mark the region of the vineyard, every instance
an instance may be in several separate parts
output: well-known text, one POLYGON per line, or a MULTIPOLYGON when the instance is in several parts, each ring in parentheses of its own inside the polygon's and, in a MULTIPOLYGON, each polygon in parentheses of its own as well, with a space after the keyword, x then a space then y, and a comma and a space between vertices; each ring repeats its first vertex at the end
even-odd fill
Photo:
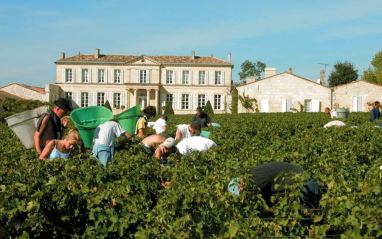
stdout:
MULTIPOLYGON (((6 123, 0 123, 0 153, 2 157, 0 165, 0 226, 4 227, 13 238, 207 238, 293 237, 310 238, 338 237, 345 238, 382 238, 382 208, 381 185, 382 171, 382 130, 369 120, 369 113, 351 113, 344 121, 348 126, 324 130, 323 126, 331 120, 325 113, 257 113, 243 114, 212 115, 213 122, 219 123, 222 127, 210 128, 211 138, 219 146, 207 152, 194 152, 190 157, 184 157, 178 162, 174 156, 169 157, 170 166, 165 166, 147 155, 137 139, 129 141, 117 139, 114 159, 107 169, 90 156, 91 150, 77 147, 73 158, 66 160, 40 161, 35 150, 26 150, 6 123), (295 182, 272 208, 268 208, 257 188, 251 188, 250 169, 259 164, 276 161, 290 162, 306 170, 305 174, 295 175, 295 182), (319 209, 310 211, 299 206, 301 184, 311 176, 315 177, 324 190, 319 209), (227 185, 232 178, 244 176, 245 187, 239 197, 228 192, 227 185), (163 180, 172 182, 165 188, 160 185, 163 180)), ((169 134, 175 135, 176 125, 190 122, 192 115, 178 115, 169 117, 169 134)))

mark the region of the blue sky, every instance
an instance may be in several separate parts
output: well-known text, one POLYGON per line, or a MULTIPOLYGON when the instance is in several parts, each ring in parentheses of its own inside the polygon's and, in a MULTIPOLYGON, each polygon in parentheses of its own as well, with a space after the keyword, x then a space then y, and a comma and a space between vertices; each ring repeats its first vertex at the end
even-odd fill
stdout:
POLYGON ((262 1, 258 0, 238 1, 197 0, 189 1, 154 1, 105 0, 101 1, 36 1, 0 0, 0 86, 16 83, 42 87, 47 83, 55 83, 55 61, 60 58, 60 52, 65 52, 67 57, 78 54, 94 54, 96 48, 100 48, 102 54, 141 55, 191 55, 191 51, 195 51, 198 56, 208 56, 212 54, 216 57, 226 60, 229 52, 232 56, 232 62, 235 66, 232 76, 235 82, 239 81, 240 65, 246 60, 263 62, 269 67, 275 67, 278 73, 286 71, 292 66, 294 74, 315 81, 319 78, 319 71, 325 67, 317 63, 330 64, 326 69, 328 77, 336 62, 350 61, 359 71, 359 76, 370 66, 370 62, 375 54, 382 49, 382 1, 378 0, 347 1, 339 0, 262 1))

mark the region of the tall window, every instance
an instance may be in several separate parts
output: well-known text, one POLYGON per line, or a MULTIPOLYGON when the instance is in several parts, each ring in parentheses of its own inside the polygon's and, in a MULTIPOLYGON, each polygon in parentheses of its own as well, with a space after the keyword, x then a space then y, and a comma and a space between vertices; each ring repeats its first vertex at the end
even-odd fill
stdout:
POLYGON ((72 83, 73 81, 73 69, 65 69, 65 82, 68 83, 72 83))
POLYGON ((89 96, 88 92, 82 92, 81 95, 81 107, 88 107, 89 105, 89 96))
POLYGON ((222 96, 220 95, 214 95, 214 109, 217 110, 221 110, 222 108, 222 104, 221 100, 222 96))
POLYGON ((113 108, 116 108, 117 106, 121 106, 121 93, 114 93, 113 96, 113 108))
POLYGON ((65 92, 65 98, 68 99, 73 100, 73 97, 72 92, 65 92))
POLYGON ((198 84, 203 85, 207 84, 206 83, 206 71, 199 71, 199 80, 198 84))
POLYGON ((122 81, 121 70, 114 70, 114 77, 113 75, 114 79, 114 83, 121 83, 122 81))
POLYGON ((182 71, 182 84, 190 84, 190 71, 182 71))
POLYGON ((149 83, 148 80, 148 71, 146 70, 140 70, 139 75, 139 83, 149 83))
POLYGON ((82 74, 81 72, 82 76, 82 82, 85 83, 89 83, 90 81, 90 70, 88 69, 82 69, 82 74))
POLYGON ((223 76, 221 71, 216 71, 215 74, 215 85, 221 85, 223 83, 223 79, 222 76, 223 76))
POLYGON ((203 107, 205 106, 206 102, 206 96, 204 95, 198 95, 198 106, 203 107))
POLYGON ((105 93, 97 93, 97 105, 99 106, 103 106, 105 103, 105 93))
POLYGON ((174 71, 170 70, 168 71, 166 71, 166 84, 175 84, 175 82, 174 71))
POLYGON ((98 69, 98 83, 104 83, 106 82, 105 75, 105 70, 103 69, 98 69))
POLYGON ((173 94, 166 94, 166 104, 168 102, 172 104, 173 108, 174 107, 174 103, 173 105, 174 101, 173 102, 174 99, 173 94))
POLYGON ((305 100, 305 112, 311 112, 312 110, 312 100, 305 100))
POLYGON ((188 110, 190 105, 189 98, 189 94, 182 94, 182 109, 187 110, 188 110))

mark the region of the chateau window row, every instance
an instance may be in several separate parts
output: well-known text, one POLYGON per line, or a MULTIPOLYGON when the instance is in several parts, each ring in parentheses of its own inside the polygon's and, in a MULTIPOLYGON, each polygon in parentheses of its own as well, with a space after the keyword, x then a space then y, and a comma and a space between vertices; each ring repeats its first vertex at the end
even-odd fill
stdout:
MULTIPOLYGON (((224 85, 225 79, 225 71, 198 71, 184 70, 180 71, 170 70, 164 70, 162 77, 162 84, 176 84, 176 83, 184 85, 224 85)), ((72 83, 76 82, 83 83, 89 83, 93 82, 98 83, 124 83, 124 70, 120 69, 110 69, 110 75, 107 69, 82 69, 66 68, 62 70, 62 83, 72 83), (94 80, 92 81, 93 77, 92 74, 94 74, 94 80), (79 75, 76 77, 77 73, 79 75)), ((151 79, 150 76, 151 70, 137 70, 137 75, 135 79, 132 79, 131 83, 136 82, 136 83, 145 84, 151 83, 151 79)))
MULTIPOLYGON (((167 103, 171 103, 174 110, 196 110, 198 106, 203 107, 205 106, 208 100, 209 100, 214 110, 225 110, 225 95, 217 94, 194 94, 174 93, 170 94, 162 93, 162 107, 164 107, 167 103)), ((114 108, 118 108, 124 106, 125 102, 126 94, 124 93, 100 92, 65 92, 65 97, 72 100, 80 107, 97 106, 95 105, 101 106, 105 104, 108 99, 110 105, 114 108)), ((147 98, 143 103, 142 107, 146 107, 147 98)))

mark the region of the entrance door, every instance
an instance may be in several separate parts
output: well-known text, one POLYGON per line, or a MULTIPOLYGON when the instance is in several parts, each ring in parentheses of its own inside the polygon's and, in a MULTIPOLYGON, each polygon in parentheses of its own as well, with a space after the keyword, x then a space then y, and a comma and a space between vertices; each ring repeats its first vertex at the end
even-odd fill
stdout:
POLYGON ((146 93, 142 93, 138 95, 138 104, 142 105, 141 106, 141 109, 144 109, 146 107, 147 103, 147 95, 146 93))

